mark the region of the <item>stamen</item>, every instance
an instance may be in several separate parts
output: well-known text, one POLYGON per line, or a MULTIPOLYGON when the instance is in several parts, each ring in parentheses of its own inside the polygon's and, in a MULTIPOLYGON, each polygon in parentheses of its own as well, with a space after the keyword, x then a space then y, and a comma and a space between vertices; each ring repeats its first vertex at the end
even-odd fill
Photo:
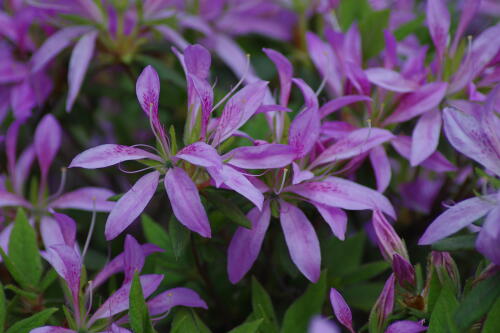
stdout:
POLYGON ((93 298, 93 285, 92 287, 93 281, 91 280, 88 281, 89 298, 89 302, 87 308, 86 317, 87 319, 89 315, 92 308, 93 298))
POLYGON ((67 168, 63 167, 62 169, 61 167, 61 180, 58 189, 53 195, 49 196, 48 201, 49 201, 58 197, 61 195, 64 189, 66 181, 67 172, 67 168))
POLYGON ((82 260, 84 259, 90 243, 91 238, 95 224, 96 220, 96 209, 95 205, 96 197, 92 198, 93 202, 93 207, 92 214, 91 223, 87 237, 82 254, 82 260))
POLYGON ((156 148, 153 146, 145 144, 137 144, 130 146, 133 147, 141 147, 148 148, 152 150, 159 155, 160 155, 160 151, 156 148))
POLYGON ((211 113, 215 110, 229 98, 239 87, 244 81, 249 71, 250 65, 250 56, 248 53, 246 56, 247 58, 246 67, 244 72, 242 76, 236 85, 231 89, 229 93, 225 96, 212 108, 211 113))
POLYGON ((149 120, 150 126, 155 137, 160 144, 161 147, 167 157, 170 157, 170 154, 169 145, 164 136, 162 138, 157 131, 155 126, 154 126, 152 118, 153 114, 153 104, 150 104, 149 113, 149 120))
POLYGON ((281 182, 280 187, 277 193, 277 194, 281 193, 284 187, 285 181, 286 181, 286 177, 288 172, 288 168, 285 168, 283 171, 282 181, 281 182))
POLYGON ((134 170, 132 171, 126 170, 122 168, 121 163, 118 165, 119 170, 123 172, 129 174, 133 174, 138 173, 148 170, 155 168, 153 166, 149 166, 138 170, 134 170))

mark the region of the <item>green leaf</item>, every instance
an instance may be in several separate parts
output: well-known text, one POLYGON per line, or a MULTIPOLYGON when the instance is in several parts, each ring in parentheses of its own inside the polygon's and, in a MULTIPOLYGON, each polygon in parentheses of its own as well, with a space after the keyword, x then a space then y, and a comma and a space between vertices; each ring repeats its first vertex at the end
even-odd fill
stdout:
POLYGON ((57 272, 53 269, 50 269, 45 275, 42 279, 39 285, 41 291, 45 291, 53 282, 57 280, 58 276, 57 272))
POLYGON ((3 286, 0 282, 0 333, 3 333, 4 331, 5 321, 7 313, 7 308, 4 290, 3 286))
POLYGON ((445 284, 442 288, 436 303, 433 310, 431 314, 429 326, 428 333, 454 332, 455 330, 452 329, 454 325, 452 316, 459 304, 454 293, 454 288, 449 284, 445 284))
POLYGON ((231 330, 231 331, 227 333, 257 333, 263 321, 262 317, 261 319, 255 320, 250 322, 244 323, 231 330))
POLYGON ((4 264, 9 272, 17 283, 23 287, 27 287, 29 284, 22 273, 19 270, 16 266, 11 260, 1 247, 0 248, 0 254, 2 257, 4 264))
POLYGON ((367 12, 368 14, 371 10, 370 6, 367 0, 350 0, 348 1, 341 1, 337 10, 338 13, 337 16, 341 29, 345 31, 349 28, 354 21, 361 19, 367 12))
POLYGON ((37 328, 43 326, 52 315, 54 313, 57 311, 57 308, 49 308, 37 313, 30 317, 19 321, 10 327, 5 333, 29 333, 32 329, 37 328))
POLYGON ((378 261, 361 265, 350 271, 340 275, 345 283, 350 285, 365 281, 377 276, 385 271, 390 268, 390 264, 385 261, 381 260, 382 261, 378 261))
POLYGON ((183 309, 178 311, 173 320, 172 327, 170 333, 187 333, 185 332, 194 333, 211 333, 210 329, 206 326, 196 314, 193 310, 183 309))
POLYGON ((326 281, 327 272, 326 270, 322 272, 320 279, 317 283, 310 284, 305 293, 301 296, 289 307, 285 313, 281 333, 299 333, 306 332, 311 318, 315 315, 320 313, 324 302, 327 288, 326 281))
POLYGON ((9 257, 24 277, 32 286, 36 286, 40 279, 42 272, 42 265, 36 238, 35 230, 33 228, 29 223, 27 217, 22 209, 18 209, 14 226, 11 233, 9 243, 9 257))
POLYGON ((428 313, 432 313, 435 305, 439 297, 442 286, 437 273, 433 269, 429 285, 429 290, 426 302, 427 311, 428 313))
POLYGON ((483 325, 482 333, 496 333, 500 332, 500 298, 498 298, 496 302, 494 304, 489 312, 485 321, 483 325))
POLYGON ((72 312, 65 306, 67 305, 63 305, 62 307, 64 315, 70 329, 77 330, 78 328, 72 312))
POLYGON ((394 31, 394 35, 397 40, 400 41, 404 39, 408 36, 414 33, 420 28, 421 28, 423 23, 425 19, 425 15, 419 15, 417 18, 401 25, 394 31))
POLYGON ((131 328, 133 332, 138 333, 151 333, 155 331, 151 323, 146 303, 144 297, 137 270, 134 274, 129 296, 129 319, 131 328))
POLYGON ((173 214, 172 215, 169 222, 169 229, 170 241, 174 255, 177 259, 183 255, 185 250, 189 243, 190 239, 190 231, 181 224, 173 214))
POLYGON ((465 235, 449 237, 441 240, 437 242, 432 245, 432 249, 438 251, 446 251, 469 250, 474 250, 475 246, 477 235, 472 234, 470 235, 465 235))
POLYGON ((477 173, 480 177, 484 178, 493 185, 496 189, 500 189, 500 179, 497 178, 486 173, 483 169, 476 167, 475 169, 476 175, 477 173))
POLYGON ((390 9, 379 11, 374 11, 367 15, 359 24, 359 29, 361 34, 363 57, 364 61, 370 59, 379 54, 385 45, 384 35, 383 30, 387 27, 390 15, 390 9))
POLYGON ((13 285, 7 285, 6 284, 5 289, 10 290, 17 294, 18 295, 32 300, 36 300, 38 296, 36 293, 31 292, 23 290, 13 285))
POLYGON ((248 229, 252 229, 252 224, 238 206, 223 196, 219 194, 214 191, 205 191, 206 194, 205 197, 232 222, 237 224, 248 229))
POLYGON ((255 277, 252 277, 252 305, 253 311, 257 318, 262 318, 261 331, 271 333, 278 332, 278 325, 275 313, 271 299, 269 295, 263 287, 258 281, 255 277))
POLYGON ((341 289, 342 294, 351 308, 354 308, 369 312, 377 299, 382 289, 384 284, 380 282, 366 282, 358 284, 354 285, 350 285, 341 289))
POLYGON ((325 245, 322 252, 324 259, 326 257, 325 264, 331 276, 341 276, 358 268, 361 263, 366 236, 360 232, 355 235, 346 239, 345 241, 341 241, 334 237, 329 237, 324 243, 325 245))
POLYGON ((166 230, 147 215, 142 213, 141 219, 145 236, 148 242, 152 243, 158 246, 167 251, 170 251, 172 247, 171 246, 170 239, 166 230))
POLYGON ((460 304, 455 313, 454 318, 456 325, 460 332, 464 331, 476 321, 478 320, 487 313, 500 296, 500 274, 497 274, 492 277, 480 282, 468 293, 460 304))

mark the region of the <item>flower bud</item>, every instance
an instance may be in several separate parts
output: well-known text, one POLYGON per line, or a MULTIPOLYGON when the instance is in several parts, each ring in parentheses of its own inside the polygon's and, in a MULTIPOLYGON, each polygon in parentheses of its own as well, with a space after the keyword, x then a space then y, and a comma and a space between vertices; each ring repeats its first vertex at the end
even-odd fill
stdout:
POLYGON ((405 245, 401 239, 397 234, 392 226, 385 217, 381 211, 375 210, 373 213, 372 223, 376 236, 378 245, 383 256, 387 261, 392 262, 393 257, 396 253, 408 261, 409 259, 405 245))
POLYGON ((458 269, 455 262, 451 256, 448 252, 443 252, 433 251, 431 254, 431 263, 435 269, 441 284, 443 284, 449 279, 455 283, 457 290, 460 290, 460 277, 458 269))
POLYGON ((391 274, 387 280, 385 284, 383 289, 370 313, 369 322, 370 327, 376 326, 380 330, 385 326, 386 320, 393 310, 394 306, 394 300, 395 294, 394 290, 395 282, 395 275, 391 274))
POLYGON ((397 253, 396 252, 393 256, 392 266, 396 279, 400 286, 407 288, 415 285, 415 271, 413 267, 410 262, 397 253))

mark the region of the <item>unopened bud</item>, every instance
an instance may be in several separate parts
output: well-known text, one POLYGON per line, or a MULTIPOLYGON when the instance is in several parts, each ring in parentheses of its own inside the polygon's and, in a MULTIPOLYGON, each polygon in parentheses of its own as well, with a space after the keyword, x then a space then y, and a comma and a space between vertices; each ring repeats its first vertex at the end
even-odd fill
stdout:
POLYGON ((381 211, 375 210, 373 213, 372 223, 376 236, 378 245, 383 256, 387 261, 392 262, 393 257, 396 253, 408 261, 409 261, 407 250, 405 245, 392 226, 385 217, 381 211))
POLYGON ((404 258, 396 252, 393 256, 392 266, 396 279, 400 286, 406 288, 410 287, 415 286, 415 272, 414 268, 409 261, 404 258))

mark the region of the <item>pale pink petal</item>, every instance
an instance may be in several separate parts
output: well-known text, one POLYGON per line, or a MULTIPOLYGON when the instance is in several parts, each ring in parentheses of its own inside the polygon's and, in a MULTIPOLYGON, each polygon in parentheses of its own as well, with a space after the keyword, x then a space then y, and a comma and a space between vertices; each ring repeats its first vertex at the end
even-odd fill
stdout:
POLYGON ((405 78, 399 73, 395 71, 389 69, 378 67, 373 67, 364 71, 369 81, 374 84, 390 91, 398 92, 402 93, 409 92, 416 90, 419 86, 416 82, 409 80, 405 78))
POLYGON ((439 110, 435 109, 424 114, 419 118, 412 135, 412 141, 410 162, 412 166, 416 166, 425 160, 436 151, 439 142, 439 138, 441 130, 442 120, 439 110))
POLYGON ((268 49, 264 48, 263 50, 265 54, 269 57, 274 64, 278 72, 280 83, 280 95, 279 102, 281 106, 287 106, 290 94, 292 83, 293 67, 289 60, 282 54, 272 49, 268 49))
POLYGON ((0 189, 0 207, 11 206, 19 206, 29 208, 31 208, 32 205, 27 201, 23 198, 15 194, 0 189))
POLYGON ((382 192, 386 190, 390 183, 391 177, 391 167, 389 159, 386 152, 384 148, 380 146, 377 146, 370 150, 370 154, 369 155, 371 164, 374 171, 377 184, 377 191, 382 192))
POLYGON ((142 246, 138 243, 136 239, 130 235, 126 235, 123 255, 124 271, 125 275, 124 284, 132 281, 135 272, 141 272, 144 265, 145 259, 145 255, 143 251, 142 246))
POLYGON ((335 288, 330 288, 330 301, 332 305, 335 315, 338 321, 347 328, 350 332, 354 332, 352 325, 352 314, 350 308, 347 304, 343 297, 335 288))
POLYGON ((449 34, 450 22, 450 15, 446 6, 445 1, 441 0, 430 0, 432 1, 427 1, 426 16, 430 34, 439 55, 441 58, 444 54, 447 46, 449 34))
POLYGON ((232 165, 238 167, 245 169, 264 169, 279 168, 287 166, 295 159, 296 155, 294 148, 288 145, 280 144, 261 144, 263 145, 251 146, 246 146, 235 148, 223 156, 223 160, 232 165))
POLYGON ((113 239, 129 226, 143 211, 153 196, 157 188, 160 175, 160 172, 154 171, 143 176, 135 183, 133 187, 120 198, 109 214, 106 224, 105 231, 106 239, 109 240, 113 239))
POLYGON ((186 161, 192 164, 204 167, 214 167, 220 169, 222 168, 222 162, 221 158, 217 152, 215 148, 203 142, 196 142, 189 145, 180 150, 175 156, 186 161))
POLYGON ((200 308, 207 309, 208 307, 204 300, 194 291, 188 288, 174 288, 166 291, 154 297, 146 303, 149 310, 149 314, 153 316, 157 315, 162 314, 169 311, 174 307, 178 306, 191 307, 196 307, 200 308))
POLYGON ((35 131, 34 140, 35 150, 43 178, 46 178, 49 169, 61 145, 61 128, 55 117, 51 114, 48 114, 42 118, 35 131))
POLYGON ((362 95, 346 95, 348 96, 343 96, 332 100, 322 105, 319 111, 320 117, 323 118, 336 111, 350 104, 358 102, 371 102, 372 100, 370 97, 362 95))
POLYGON ((302 182, 313 178, 315 176, 314 175, 311 171, 307 170, 301 170, 299 166, 294 162, 292 163, 293 173, 292 184, 298 184, 302 182))
POLYGON ((344 240, 347 227, 347 216, 345 212, 341 209, 334 207, 328 206, 323 204, 312 202, 312 203, 330 227, 334 235, 341 240, 344 240))
POLYGON ((49 207, 57 209, 74 209, 90 211, 108 212, 112 210, 115 205, 114 201, 108 201, 115 193, 103 188, 91 187, 85 187, 61 195, 53 201, 49 203, 49 207))

